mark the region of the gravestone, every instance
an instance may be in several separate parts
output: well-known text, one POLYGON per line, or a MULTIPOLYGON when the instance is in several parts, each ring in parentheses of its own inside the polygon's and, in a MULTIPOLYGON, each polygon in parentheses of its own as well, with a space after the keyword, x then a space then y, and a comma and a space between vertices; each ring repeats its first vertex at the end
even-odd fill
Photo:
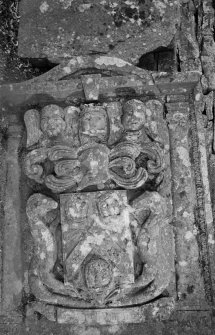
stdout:
MULTIPOLYGON (((19 54, 23 57, 49 60, 60 64, 44 74, 28 81, 0 86, 2 117, 8 117, 8 125, 2 130, 6 163, 1 172, 6 184, 1 188, 4 195, 4 213, 1 234, 1 298, 0 321, 22 326, 21 333, 44 334, 162 334, 212 333, 215 275, 213 207, 214 188, 208 177, 213 176, 213 92, 208 93, 213 75, 203 77, 195 29, 200 21, 194 21, 194 9, 188 1, 114 1, 30 1, 22 0, 20 6, 19 54)), ((205 56, 201 55, 205 67, 205 56)))

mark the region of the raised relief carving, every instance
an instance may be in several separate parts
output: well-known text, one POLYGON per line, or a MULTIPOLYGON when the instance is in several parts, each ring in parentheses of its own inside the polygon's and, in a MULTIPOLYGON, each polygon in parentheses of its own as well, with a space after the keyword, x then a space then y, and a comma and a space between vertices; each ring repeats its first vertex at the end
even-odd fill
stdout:
MULTIPOLYGON (((139 100, 132 99, 123 104, 116 102, 99 105, 90 104, 81 106, 81 109, 74 106, 69 106, 64 109, 56 105, 48 105, 42 109, 40 127, 38 126, 37 132, 42 132, 42 136, 38 138, 37 149, 30 150, 25 159, 24 165, 27 176, 39 183, 43 183, 54 192, 61 192, 68 189, 76 191, 95 185, 100 189, 104 189, 105 183, 114 182, 118 186, 128 189, 140 187, 148 180, 155 178, 164 169, 163 158, 163 142, 158 133, 159 126, 152 116, 153 108, 149 108, 149 102, 145 104, 139 100)), ((27 131, 27 143, 35 143, 35 138, 31 139, 35 132, 27 131)), ((162 105, 157 101, 158 111, 162 110, 162 105)), ((29 122, 25 116, 26 127, 29 127, 29 122)), ((39 111, 34 110, 35 118, 39 111)))
POLYGON ((50 226, 55 220, 59 219, 58 207, 58 203, 52 199, 41 194, 34 194, 29 199, 27 205, 27 215, 28 217, 32 235, 34 240, 34 253, 29 274, 29 281, 32 292, 40 300, 51 302, 57 302, 57 299, 51 294, 59 294, 63 296, 77 297, 78 293, 72 285, 66 286, 55 278, 53 271, 53 269, 57 260, 57 247, 54 235, 50 226))
POLYGON ((165 199, 156 192, 146 192, 129 205, 127 199, 126 191, 99 191, 99 192, 65 194, 60 195, 60 203, 62 236, 61 245, 57 247, 56 240, 56 222, 55 229, 51 228, 55 220, 60 221, 57 202, 41 194, 34 194, 29 198, 27 206, 27 214, 35 244, 35 250, 29 277, 29 281, 32 292, 38 299, 49 303, 62 304, 66 306, 101 306, 105 307, 109 306, 130 305, 147 301, 159 294, 167 284, 170 276, 168 257, 169 250, 163 243, 168 234, 168 225, 169 221, 167 216, 165 199), (64 278, 57 280, 56 262, 63 262, 57 266, 64 269, 64 278), (63 251, 63 259, 59 260, 59 255, 61 247, 63 251))
POLYGON ((118 287, 134 282, 133 259, 133 249, 131 237, 129 214, 127 206, 127 199, 125 191, 104 191, 100 192, 77 194, 78 193, 61 195, 61 206, 63 241, 63 249, 65 269, 66 273, 65 280, 74 283, 79 290, 88 290, 89 299, 96 304, 103 304, 107 303, 107 296, 118 287))
POLYGON ((26 112, 24 119, 27 130, 27 152, 23 162, 26 175, 50 194, 50 198, 39 193, 33 194, 29 199, 27 205, 27 213, 35 245, 35 249, 29 277, 31 291, 39 301, 67 307, 88 308, 93 307, 106 308, 141 304, 157 297, 167 288, 171 277, 172 244, 168 242, 171 238, 170 217, 170 203, 164 191, 158 192, 166 187, 165 173, 168 168, 168 150, 169 146, 167 130, 163 115, 163 105, 157 100, 142 101, 137 99, 122 100, 112 102, 94 103, 66 106, 48 105, 39 110, 34 109, 26 112))

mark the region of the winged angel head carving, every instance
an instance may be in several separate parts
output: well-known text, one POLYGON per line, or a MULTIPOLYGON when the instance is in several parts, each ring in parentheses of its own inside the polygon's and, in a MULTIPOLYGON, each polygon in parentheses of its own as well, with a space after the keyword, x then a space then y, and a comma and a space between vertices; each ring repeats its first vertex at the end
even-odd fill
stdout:
POLYGON ((106 103, 101 105, 85 104, 80 107, 70 106, 65 108, 55 105, 45 106, 41 111, 35 110, 26 111, 25 120, 27 131, 27 145, 29 151, 25 158, 24 165, 27 176, 40 184, 44 184, 54 192, 61 192, 68 189, 81 190, 91 186, 95 186, 103 190, 108 183, 112 188, 121 187, 127 189, 141 188, 148 180, 156 179, 164 168, 162 140, 159 136, 156 122, 152 120, 153 116, 149 106, 141 101, 133 99, 123 103, 116 102, 106 103))

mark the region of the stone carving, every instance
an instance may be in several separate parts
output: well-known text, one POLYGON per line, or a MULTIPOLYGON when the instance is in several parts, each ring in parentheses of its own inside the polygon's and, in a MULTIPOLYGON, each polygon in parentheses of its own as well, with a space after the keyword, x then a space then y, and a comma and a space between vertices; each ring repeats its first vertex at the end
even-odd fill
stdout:
POLYGON ((28 110, 25 114, 24 118, 27 130, 27 147, 29 147, 37 143, 42 135, 42 131, 40 129, 40 115, 38 111, 34 109, 30 110, 28 110))
POLYGON ((163 152, 164 142, 158 133, 159 126, 154 119, 152 103, 157 104, 157 112, 163 106, 157 101, 148 102, 145 104, 139 100, 132 99, 122 104, 118 102, 104 103, 103 105, 85 104, 80 108, 70 106, 65 108, 55 105, 48 105, 42 109, 40 125, 35 122, 29 129, 30 119, 34 114, 33 120, 38 118, 38 111, 34 110, 25 114, 25 123, 28 128, 27 135, 27 145, 30 150, 25 159, 24 166, 27 176, 38 183, 42 183, 55 192, 60 192, 71 188, 75 191, 94 185, 103 190, 105 183, 112 181, 118 186, 128 189, 141 187, 146 181, 157 177, 164 167, 163 158, 163 152), (35 144, 37 148, 31 148, 29 144, 35 144), (43 133, 39 137, 34 135, 43 133))
POLYGON ((86 286, 89 291, 89 299, 93 300, 97 300, 101 303, 105 304, 108 296, 116 287, 134 283, 133 258, 133 252, 130 228, 129 227, 129 212, 127 206, 127 199, 125 191, 104 191, 90 193, 61 195, 61 207, 63 239, 63 249, 66 275, 65 280, 76 284, 78 288, 83 290, 86 286))
POLYGON ((39 300, 50 303, 81 307, 94 306, 105 307, 109 306, 130 305, 142 302, 158 295, 166 284, 166 272, 163 271, 164 267, 168 270, 168 254, 164 247, 163 242, 164 235, 168 229, 168 222, 165 199, 156 192, 146 192, 129 205, 127 199, 126 191, 102 191, 98 192, 65 194, 60 195, 60 203, 63 257, 61 265, 64 269, 64 281, 57 280, 54 271, 59 252, 56 242, 56 229, 50 229, 55 221, 59 222, 59 216, 58 203, 52 199, 41 194, 34 194, 29 198, 27 206, 27 214, 35 244, 35 250, 29 277, 31 290, 39 300), (145 296, 143 292, 145 288, 145 296))
POLYGON ((9 311, 20 304, 23 286, 26 317, 35 311, 56 322, 90 326, 111 325, 145 322, 151 323, 165 312, 171 312, 163 302, 179 300, 179 308, 184 300, 189 308, 197 296, 204 302, 204 292, 208 301, 212 301, 213 285, 210 272, 213 268, 213 235, 207 175, 204 126, 201 119, 202 105, 198 84, 200 77, 199 73, 182 73, 168 75, 164 73, 149 73, 146 79, 144 70, 135 69, 143 74, 138 76, 127 68, 127 74, 123 76, 124 68, 121 62, 105 57, 93 58, 103 69, 96 68, 93 81, 89 73, 94 72, 93 67, 83 62, 83 56, 63 63, 40 78, 35 78, 29 82, 6 85, 0 89, 3 94, 2 110, 9 114, 9 126, 7 134, 8 172, 5 210, 3 271, 2 276, 2 311, 9 311), (27 136, 27 148, 23 148, 24 166, 27 176, 21 175, 19 168, 20 150, 27 136), (24 236, 24 263, 19 250, 20 234, 23 230, 24 236), (25 111, 26 134, 21 142, 22 130, 19 124, 25 111), (117 63, 121 73, 112 68, 109 72, 105 69, 117 63), (26 203, 29 227, 22 209, 26 203), (11 240, 16 246, 10 253, 11 240), (84 64, 85 69, 76 69, 84 64))
POLYGON ((59 294, 63 296, 77 297, 78 294, 72 285, 68 286, 63 285, 61 282, 56 280, 52 271, 57 259, 57 250, 54 237, 48 225, 53 223, 53 221, 57 219, 58 214, 57 209, 58 205, 56 201, 41 194, 34 194, 29 198, 27 206, 27 214, 35 245, 34 252, 29 277, 29 282, 31 286, 32 293, 40 299, 44 301, 52 301, 57 302, 57 301, 52 294, 59 294))
MULTIPOLYGON (((170 205, 161 186, 168 166, 168 151, 169 145, 166 125, 163 116, 163 105, 157 100, 149 100, 145 102, 137 99, 123 99, 116 101, 65 106, 51 104, 39 109, 31 109, 25 113, 24 119, 27 130, 27 148, 23 164, 26 175, 50 194, 49 198, 41 193, 33 194, 29 199, 27 205, 27 214, 34 242, 35 249, 29 274, 29 282, 31 291, 40 302, 74 308, 107 308, 142 304, 160 295, 169 284, 171 276, 172 259, 170 218, 170 205)), ((98 95, 96 83, 92 83, 96 93, 92 97, 88 94, 88 100, 95 101, 98 95)), ((87 75, 84 81, 87 91, 90 78, 87 75)))

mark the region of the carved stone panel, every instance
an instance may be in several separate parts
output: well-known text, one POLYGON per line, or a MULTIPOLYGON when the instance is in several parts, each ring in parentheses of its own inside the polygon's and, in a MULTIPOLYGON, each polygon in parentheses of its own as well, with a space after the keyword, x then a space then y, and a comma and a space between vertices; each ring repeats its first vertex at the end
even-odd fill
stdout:
MULTIPOLYGON (((151 74, 134 67, 127 63, 116 69, 116 59, 109 59, 111 71, 103 73, 104 69, 96 68, 94 74, 83 74, 89 71, 89 64, 95 64, 99 61, 94 58, 86 63, 79 59, 70 60, 68 67, 72 75, 69 79, 61 80, 62 64, 53 71, 60 74, 53 90, 52 70, 44 87, 45 94, 42 98, 40 93, 32 94, 38 84, 35 79, 25 97, 21 96, 21 116, 26 129, 22 141, 23 147, 21 151, 23 183, 28 191, 27 203, 24 203, 32 239, 32 249, 29 253, 29 266, 26 279, 29 297, 33 297, 33 304, 28 304, 28 308, 35 310, 53 320, 60 322, 73 322, 75 317, 79 318, 77 322, 89 317, 87 324, 99 323, 104 314, 103 323, 111 322, 113 314, 120 319, 120 311, 126 310, 130 316, 126 322, 131 322, 132 318, 137 321, 142 312, 147 314, 157 304, 170 306, 164 310, 172 310, 176 295, 175 288, 175 255, 173 229, 174 220, 179 218, 179 207, 174 202, 179 191, 177 181, 173 178, 178 173, 178 165, 186 160, 181 155, 190 148, 187 138, 189 118, 184 126, 183 146, 179 151, 173 151, 176 138, 180 142, 177 127, 173 129, 171 114, 176 109, 176 119, 179 111, 183 115, 189 111, 189 97, 185 94, 188 84, 180 86, 177 81, 167 85, 161 75, 156 86, 151 74), (185 102, 170 102, 183 98, 185 102), (121 75, 113 75, 117 69, 121 75), (170 167, 170 154, 173 163, 170 167), (178 99, 177 89, 181 95, 178 99), (168 89, 171 94, 167 97, 168 89)), ((185 162, 181 171, 187 176, 187 183, 192 184, 190 164, 185 162)), ((185 264, 180 258, 177 270, 182 276, 188 275, 188 270, 178 267, 185 264)), ((186 202, 186 216, 193 211, 192 204, 186 202)), ((189 262, 193 266, 192 271, 197 269, 195 260, 189 262)), ((188 215, 183 219, 186 224, 185 233, 188 226, 188 215)), ((15 100, 19 94, 12 90, 12 96, 15 100)), ((180 203, 185 207, 185 200, 181 197, 180 203)), ((184 286, 179 283, 177 287, 183 290, 184 286)), ((178 239, 175 246, 180 249, 178 239)))
POLYGON ((44 184, 54 192, 61 192, 69 189, 73 191, 81 190, 93 185, 100 189, 122 187, 126 189, 132 189, 140 187, 150 180, 160 181, 159 175, 164 169, 164 162, 165 144, 167 147, 167 129, 162 118, 163 108, 161 103, 157 100, 151 100, 146 103, 136 99, 131 99, 127 101, 98 104, 84 104, 79 107, 71 106, 64 108, 57 105, 48 105, 42 108, 41 112, 37 110, 28 110, 25 114, 25 122, 27 129, 27 142, 28 152, 25 158, 24 166, 27 176, 39 183, 44 184))
POLYGON ((50 303, 62 304, 68 307, 113 307, 140 304, 154 298, 170 285, 172 250, 170 219, 171 206, 167 199, 155 190, 165 188, 163 181, 168 173, 168 138, 167 127, 163 118, 163 106, 157 99, 144 102, 138 99, 121 99, 121 101, 84 104, 78 106, 71 105, 64 108, 55 104, 47 105, 40 110, 32 109, 26 112, 24 118, 27 130, 27 150, 24 160, 25 174, 32 180, 55 193, 60 193, 60 203, 40 194, 33 194, 28 201, 27 212, 36 246, 35 253, 35 265, 30 276, 31 289, 38 299, 50 303), (141 196, 133 196, 132 191, 140 189, 141 196), (57 219, 57 228, 53 232, 51 226, 57 219))
POLYGON ((125 287, 134 283, 134 249, 131 236, 129 214, 126 191, 103 191, 99 192, 66 194, 61 195, 61 206, 63 249, 64 262, 65 268, 65 283, 69 281, 73 282, 77 289, 85 291, 88 290, 89 297, 95 301, 98 299, 98 303, 105 304, 108 300, 108 296, 121 287, 125 287))
POLYGON ((142 303, 149 300, 158 295, 169 286, 171 277, 171 230, 168 219, 165 199, 156 192, 146 192, 135 200, 129 205, 127 199, 126 191, 101 191, 99 192, 64 194, 60 195, 60 205, 54 200, 39 193, 34 194, 29 198, 27 206, 27 213, 35 245, 35 252, 29 277, 31 289, 34 295, 40 300, 50 303, 62 304, 68 307, 86 307, 94 306, 98 307, 123 306, 142 303), (52 226, 56 225, 61 216, 60 234, 58 229, 53 230, 52 226))
MULTIPOLYGON (((85 333, 85 327, 90 326, 89 332, 109 332, 137 333, 132 324, 143 323, 142 330, 159 319, 167 319, 173 310, 171 325, 177 313, 181 318, 198 310, 207 314, 214 301, 215 263, 214 223, 211 208, 210 191, 213 197, 213 188, 209 188, 207 165, 213 157, 212 144, 213 92, 204 96, 199 83, 206 89, 205 78, 201 76, 197 63, 192 72, 183 72, 189 62, 183 56, 183 47, 188 37, 182 34, 183 28, 188 32, 187 23, 193 16, 185 18, 189 4, 185 3, 179 9, 183 12, 179 37, 176 36, 177 55, 186 60, 179 64, 181 73, 150 72, 129 64, 126 60, 138 61, 145 47, 134 49, 130 47, 137 36, 128 37, 131 45, 116 39, 115 48, 110 48, 107 53, 116 55, 123 51, 124 60, 104 55, 80 56, 65 60, 44 75, 26 82, 0 86, 0 109, 9 119, 8 131, 2 135, 6 152, 5 185, 1 189, 5 190, 4 217, 1 229, 2 241, 0 284, 0 315, 16 315, 20 320, 31 315, 40 318, 41 314, 50 320, 69 324, 61 329, 70 332, 85 333)), ((147 38, 160 39, 156 47, 168 45, 157 32, 153 22, 146 34, 147 38)), ((165 5, 169 8, 163 16, 169 18, 169 12, 178 6, 165 5)), ((121 28, 131 26, 139 23, 126 21, 121 28)), ((52 13, 52 4, 48 1, 49 9, 42 16, 52 13)), ((141 57, 139 65, 143 66, 145 57, 141 57)), ((76 41, 74 45, 70 51, 76 53, 76 41)), ((46 54, 58 58, 57 54, 50 55, 50 48, 46 54)), ((93 9, 89 8, 83 16, 87 15, 93 9)), ((159 63, 153 69, 161 70, 159 63)), ((55 331, 62 326, 53 325, 55 331)), ((174 15, 171 20, 175 24, 174 15)))

